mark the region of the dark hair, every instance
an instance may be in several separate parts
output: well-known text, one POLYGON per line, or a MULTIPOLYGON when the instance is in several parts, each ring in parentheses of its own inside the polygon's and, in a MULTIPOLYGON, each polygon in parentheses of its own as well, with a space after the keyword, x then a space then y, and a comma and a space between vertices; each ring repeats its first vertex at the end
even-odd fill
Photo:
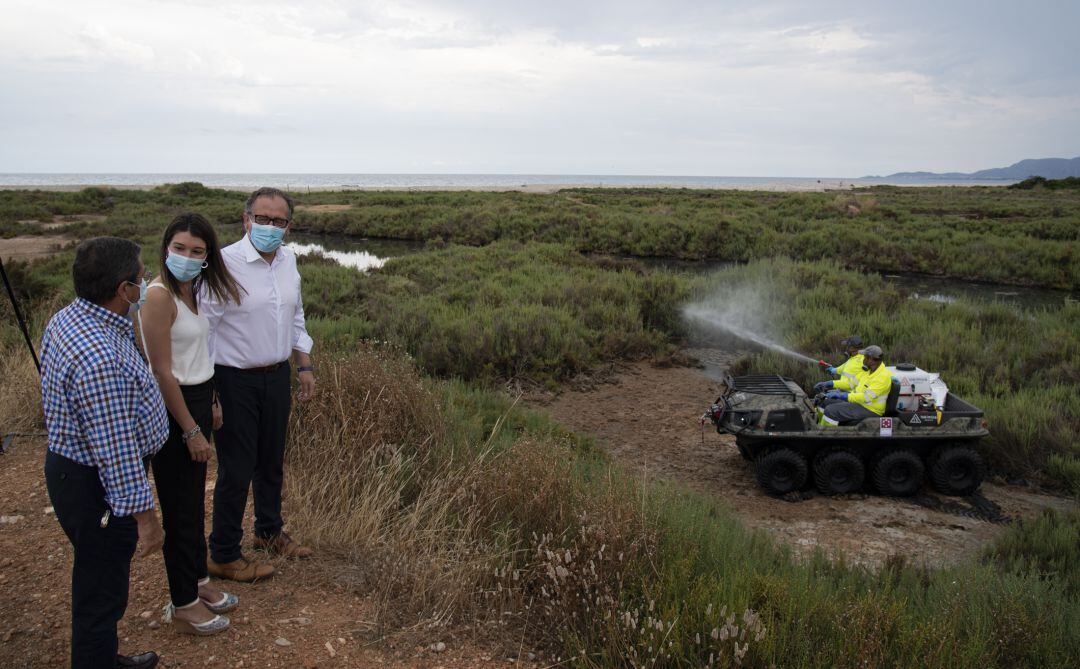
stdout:
POLYGON ((294 202, 292 198, 282 190, 271 187, 262 187, 253 192, 248 198, 245 203, 244 212, 251 215, 256 201, 262 197, 279 197, 285 201, 288 207, 288 215, 291 220, 294 208, 294 202))
POLYGON ((136 284, 139 280, 140 250, 139 245, 131 241, 114 237, 96 237, 85 240, 78 245, 72 269, 72 275, 75 293, 79 297, 98 305, 108 302, 116 293, 118 286, 126 280, 136 284))
POLYGON ((167 268, 166 262, 169 246, 177 233, 186 232, 202 240, 206 245, 206 266, 193 281, 192 286, 193 296, 196 301, 200 287, 204 283, 215 298, 222 302, 232 301, 239 305, 243 290, 228 270, 223 261, 216 233, 212 225, 202 215, 195 213, 183 213, 174 218, 164 232, 160 252, 161 277, 173 295, 180 295, 180 283, 167 268))

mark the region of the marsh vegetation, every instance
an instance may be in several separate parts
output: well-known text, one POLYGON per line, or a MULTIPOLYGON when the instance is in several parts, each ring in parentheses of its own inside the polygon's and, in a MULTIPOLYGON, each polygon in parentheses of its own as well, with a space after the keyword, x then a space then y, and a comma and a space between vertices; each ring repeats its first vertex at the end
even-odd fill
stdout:
MULTIPOLYGON (((552 387, 614 361, 673 353, 687 333, 680 305, 752 288, 774 336, 812 357, 831 355, 833 342, 853 331, 884 346, 890 358, 940 371, 959 394, 988 410, 992 436, 985 449, 997 471, 1040 479, 1080 494, 1080 306, 1027 310, 960 299, 948 305, 917 300, 862 269, 929 271, 945 275, 1070 288, 1076 285, 1080 196, 1063 190, 883 189, 844 195, 661 191, 564 191, 551 196, 478 193, 322 193, 304 197, 304 205, 349 205, 340 211, 302 209, 297 220, 307 230, 426 241, 427 248, 366 275, 313 255, 300 259, 309 327, 319 346, 320 386, 317 401, 295 412, 288 457, 291 514, 306 535, 347 560, 358 592, 376 595, 381 625, 466 626, 545 649, 552 662, 574 666, 1073 667, 1080 658, 1079 514, 1052 513, 1017 524, 978 561, 942 570, 910 563, 900 554, 877 570, 817 556, 803 561, 761 533, 749 531, 711 497, 630 477, 589 441, 518 405, 498 387, 509 381, 552 387), (627 254, 750 261, 712 274, 685 272, 619 257, 627 254)), ((141 241, 148 263, 163 225, 176 210, 197 209, 216 222, 226 240, 236 239, 243 195, 187 184, 150 191, 0 192, 0 229, 5 234, 47 234, 40 224, 57 216, 99 214, 106 219, 71 221, 64 233, 76 236, 114 233, 141 241)), ((70 298, 70 250, 52 258, 8 267, 37 334, 54 309, 70 298)), ((30 363, 6 306, 1 334, 4 397, 23 398, 5 405, 5 426, 41 424, 30 363)), ((739 369, 777 370, 808 383, 816 370, 761 352, 739 361, 739 369)))

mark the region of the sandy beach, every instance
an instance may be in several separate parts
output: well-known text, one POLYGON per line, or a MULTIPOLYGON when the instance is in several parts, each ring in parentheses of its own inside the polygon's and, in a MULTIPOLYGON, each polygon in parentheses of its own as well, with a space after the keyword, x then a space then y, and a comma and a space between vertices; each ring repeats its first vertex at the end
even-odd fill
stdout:
MULTIPOLYGON (((702 190, 734 190, 776 192, 820 192, 855 189, 858 185, 850 181, 824 181, 816 185, 787 184, 763 182, 755 184, 697 185, 679 185, 667 183, 620 185, 590 183, 560 184, 524 184, 515 187, 505 186, 318 186, 288 189, 292 192, 330 192, 341 191, 386 192, 516 192, 536 194, 553 194, 561 190, 574 189, 656 188, 702 190)), ((55 192, 76 192, 90 187, 119 190, 135 190, 148 191, 165 184, 88 184, 56 185, 43 184, 29 185, 0 185, 0 190, 37 190, 55 192)), ((224 186, 219 188, 240 192, 249 192, 253 187, 224 186)), ((912 184, 918 186, 927 184, 912 184)))

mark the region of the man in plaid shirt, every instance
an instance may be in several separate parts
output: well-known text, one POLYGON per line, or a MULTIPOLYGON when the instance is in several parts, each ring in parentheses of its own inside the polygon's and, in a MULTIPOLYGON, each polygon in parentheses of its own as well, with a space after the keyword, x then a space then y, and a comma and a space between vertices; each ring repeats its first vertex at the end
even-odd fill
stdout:
POLYGON ((154 667, 159 658, 152 652, 132 657, 119 656, 116 627, 127 606, 131 558, 159 551, 163 540, 144 461, 160 449, 168 435, 167 414, 159 389, 135 343, 130 315, 145 297, 146 283, 138 245, 118 238, 102 237, 85 241, 78 247, 72 271, 77 299, 54 315, 44 332, 42 344, 42 400, 49 440, 45 466, 47 488, 59 523, 75 549, 72 576, 72 668, 154 667))

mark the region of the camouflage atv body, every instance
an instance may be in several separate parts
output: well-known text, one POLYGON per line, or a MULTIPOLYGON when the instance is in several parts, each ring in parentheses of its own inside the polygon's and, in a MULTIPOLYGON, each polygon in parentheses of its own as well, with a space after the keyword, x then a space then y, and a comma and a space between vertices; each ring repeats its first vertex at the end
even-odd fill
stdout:
POLYGON ((844 494, 862 489, 868 482, 885 496, 915 495, 927 476, 939 491, 948 495, 969 495, 979 488, 986 469, 973 445, 988 434, 981 410, 950 393, 941 410, 896 411, 899 385, 895 380, 883 415, 845 426, 819 426, 815 403, 793 380, 774 375, 726 377, 724 393, 706 414, 719 432, 733 434, 741 456, 756 463, 756 480, 767 493, 779 496, 800 489, 811 479, 823 494, 844 494))

